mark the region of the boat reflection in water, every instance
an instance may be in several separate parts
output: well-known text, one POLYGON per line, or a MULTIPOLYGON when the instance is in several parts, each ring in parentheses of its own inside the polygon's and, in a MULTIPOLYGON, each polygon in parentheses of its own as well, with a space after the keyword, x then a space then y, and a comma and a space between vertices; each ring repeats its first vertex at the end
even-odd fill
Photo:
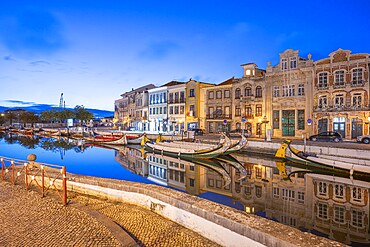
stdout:
MULTIPOLYGON (((81 174, 89 174, 82 169, 92 170, 99 165, 94 163, 90 153, 96 153, 99 157, 100 163, 104 160, 105 171, 96 169, 102 177, 108 175, 115 178, 112 174, 125 173, 124 179, 135 181, 133 177, 142 177, 151 183, 165 186, 220 203, 246 212, 251 213, 335 240, 355 246, 369 246, 370 242, 369 216, 370 208, 369 203, 370 175, 354 179, 347 174, 335 169, 329 170, 311 169, 311 167, 292 163, 285 163, 275 159, 248 155, 239 153, 217 159, 203 160, 186 160, 168 157, 160 154, 146 153, 139 146, 129 147, 106 146, 105 148, 114 148, 114 159, 122 166, 113 166, 108 164, 112 158, 112 149, 105 152, 99 147, 92 147, 88 149, 66 139, 67 143, 61 144, 59 140, 33 139, 27 142, 23 139, 1 135, 0 138, 8 144, 15 143, 27 145, 30 150, 36 145, 42 146, 47 150, 55 152, 64 148, 74 150, 84 155, 86 159, 91 158, 86 165, 79 164, 78 169, 70 165, 68 170, 81 174), (126 174, 131 172, 132 176, 126 174)), ((5 155, 1 149, 1 155, 5 155)))
POLYGON ((234 157, 228 156, 221 159, 212 159, 207 162, 196 160, 183 160, 152 153, 143 154, 143 151, 138 148, 126 147, 116 153, 116 160, 131 171, 147 177, 158 184, 166 186, 208 199, 294 227, 347 244, 352 244, 356 246, 366 246, 370 245, 369 224, 369 202, 370 176, 360 180, 354 180, 345 173, 325 170, 311 170, 307 167, 300 166, 262 157, 250 157, 243 154, 235 154, 234 157), (231 165, 233 161, 241 165, 244 169, 231 165))

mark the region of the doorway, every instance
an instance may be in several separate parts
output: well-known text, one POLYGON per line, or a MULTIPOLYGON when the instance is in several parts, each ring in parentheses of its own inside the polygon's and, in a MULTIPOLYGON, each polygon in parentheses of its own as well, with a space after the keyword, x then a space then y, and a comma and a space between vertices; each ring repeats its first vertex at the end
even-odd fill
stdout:
POLYGON ((283 110, 282 113, 282 136, 295 136, 295 110, 283 110))
POLYGON ((351 138, 354 139, 363 134, 362 129, 363 131, 363 124, 362 119, 354 118, 352 120, 352 125, 351 138))
POLYGON ((345 130, 345 120, 347 120, 343 117, 337 117, 333 119, 333 131, 337 132, 341 134, 342 138, 345 138, 346 133, 345 130))
POLYGON ((321 118, 318 122, 318 133, 327 132, 328 130, 328 119, 326 118, 322 119, 321 118))

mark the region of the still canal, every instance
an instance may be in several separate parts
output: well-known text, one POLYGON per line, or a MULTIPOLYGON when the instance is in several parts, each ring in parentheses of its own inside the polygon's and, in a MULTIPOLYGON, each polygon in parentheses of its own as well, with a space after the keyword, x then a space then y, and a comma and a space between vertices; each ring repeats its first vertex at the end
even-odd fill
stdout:
POLYGON ((0 132, 0 156, 26 160, 28 154, 35 153, 39 162, 62 165, 67 167, 67 172, 84 175, 154 184, 178 190, 250 213, 255 214, 306 231, 344 243, 354 246, 370 246, 369 219, 370 208, 369 201, 370 181, 364 181, 351 179, 340 173, 333 174, 318 170, 309 172, 293 164, 289 164, 270 158, 253 156, 243 153, 236 154, 231 157, 225 157, 209 160, 183 160, 144 152, 140 147, 102 147, 90 145, 84 145, 76 140, 39 137, 30 137, 0 132))

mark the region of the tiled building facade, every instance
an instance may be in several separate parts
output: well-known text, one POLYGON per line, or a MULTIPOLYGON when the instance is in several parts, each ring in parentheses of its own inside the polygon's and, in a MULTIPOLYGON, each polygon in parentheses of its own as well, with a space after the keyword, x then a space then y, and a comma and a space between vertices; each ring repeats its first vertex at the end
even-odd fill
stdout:
MULTIPOLYGON (((370 130, 369 68, 370 60, 370 53, 353 54, 348 50, 340 49, 331 53, 328 58, 314 61, 310 54, 305 58, 301 57, 298 50, 288 49, 280 54, 279 64, 274 65, 268 64, 266 70, 259 69, 255 63, 242 64, 243 76, 239 78, 233 77, 219 84, 202 83, 191 79, 185 83, 169 85, 165 88, 149 90, 149 96, 153 93, 153 99, 149 101, 148 114, 149 130, 163 132, 186 130, 201 128, 210 133, 216 133, 238 129, 248 131, 252 137, 279 137, 300 138, 325 131, 336 131, 341 133, 344 138, 351 139, 363 134, 369 134, 370 130)), ((116 121, 126 124, 132 121, 133 112, 137 112, 131 98, 133 92, 128 92, 115 102, 115 115, 116 121)))

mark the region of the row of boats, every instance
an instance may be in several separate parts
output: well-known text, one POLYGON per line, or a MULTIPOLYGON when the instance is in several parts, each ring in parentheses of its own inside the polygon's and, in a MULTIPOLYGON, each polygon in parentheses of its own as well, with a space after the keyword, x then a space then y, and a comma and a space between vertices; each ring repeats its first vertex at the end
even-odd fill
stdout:
POLYGON ((15 129, 7 129, 11 133, 16 133, 24 135, 38 135, 50 137, 60 137, 62 136, 82 140, 86 143, 98 145, 118 145, 140 145, 144 147, 146 151, 169 156, 174 157, 189 158, 208 159, 217 157, 221 155, 226 155, 237 152, 244 148, 248 142, 245 136, 241 136, 241 140, 232 140, 224 134, 221 134, 219 142, 215 144, 201 143, 194 140, 185 139, 180 135, 166 135, 160 134, 158 135, 142 133, 124 132, 90 131, 78 132, 68 129, 27 129, 23 130, 15 129))

